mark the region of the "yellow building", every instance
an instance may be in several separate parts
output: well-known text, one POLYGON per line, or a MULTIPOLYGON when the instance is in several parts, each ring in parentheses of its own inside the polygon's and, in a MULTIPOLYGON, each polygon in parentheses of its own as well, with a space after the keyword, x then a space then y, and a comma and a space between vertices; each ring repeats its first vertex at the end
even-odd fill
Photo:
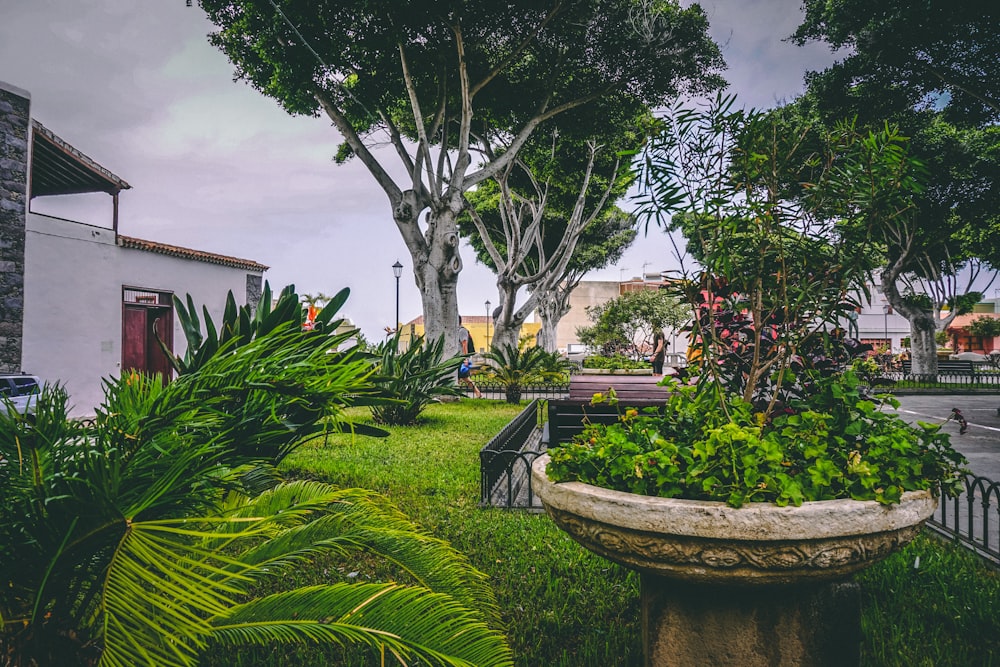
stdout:
MULTIPOLYGON (((477 352, 485 352, 493 337, 493 320, 484 315, 465 315, 461 317, 463 326, 467 328, 472 338, 477 352)), ((415 337, 424 336, 424 323, 422 315, 408 322, 402 324, 400 340, 401 348, 405 349, 409 347, 410 341, 415 337)), ((527 341, 527 345, 533 345, 535 338, 542 325, 538 322, 525 322, 521 328, 521 341, 527 341)))

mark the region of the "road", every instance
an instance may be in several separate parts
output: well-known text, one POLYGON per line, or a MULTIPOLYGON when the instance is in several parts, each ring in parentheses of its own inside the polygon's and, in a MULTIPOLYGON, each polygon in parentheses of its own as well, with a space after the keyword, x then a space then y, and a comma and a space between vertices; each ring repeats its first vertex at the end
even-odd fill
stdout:
POLYGON ((994 395, 922 395, 898 396, 900 416, 910 422, 921 421, 945 424, 943 430, 950 434, 953 447, 964 454, 969 461, 969 466, 974 474, 1000 483, 1000 416, 996 413, 1000 405, 1000 394, 994 395), (958 421, 947 421, 953 408, 959 409, 969 424, 966 433, 960 435, 958 421))

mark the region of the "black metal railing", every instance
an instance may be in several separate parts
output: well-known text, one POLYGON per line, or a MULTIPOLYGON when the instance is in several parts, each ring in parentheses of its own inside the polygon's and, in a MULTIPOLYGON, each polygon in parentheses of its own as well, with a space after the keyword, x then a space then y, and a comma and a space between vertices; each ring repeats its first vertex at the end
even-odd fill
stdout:
POLYGON ((936 513, 927 521, 927 526, 939 534, 955 539, 981 556, 996 564, 1000 564, 1000 483, 970 474, 965 478, 965 491, 956 498, 942 498, 936 513))
MULTIPOLYGON (((523 385, 521 396, 525 399, 535 399, 558 398, 569 394, 569 384, 559 384, 539 383, 535 384, 523 385)), ((503 385, 482 383, 473 378, 484 398, 506 400, 506 389, 503 385)), ((463 390, 466 396, 472 396, 475 392, 469 387, 463 386, 463 390)))
POLYGON ((480 455, 481 481, 481 507, 530 508, 541 508, 540 503, 532 492, 530 476, 531 465, 544 451, 542 440, 546 410, 545 401, 535 399, 481 450, 480 455))
POLYGON ((879 377, 873 378, 868 382, 874 389, 901 392, 912 390, 924 392, 961 393, 974 393, 979 392, 992 393, 1000 390, 1000 372, 991 370, 964 372, 939 371, 936 375, 921 375, 898 372, 885 372, 879 377))

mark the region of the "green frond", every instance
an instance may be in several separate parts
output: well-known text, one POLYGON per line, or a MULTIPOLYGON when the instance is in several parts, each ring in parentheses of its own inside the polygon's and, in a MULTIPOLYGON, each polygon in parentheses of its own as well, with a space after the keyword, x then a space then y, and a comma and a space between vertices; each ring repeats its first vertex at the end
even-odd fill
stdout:
POLYGON ((193 545, 188 531, 174 527, 169 522, 131 523, 108 566, 103 591, 104 614, 101 618, 104 648, 101 665, 126 665, 151 664, 169 666, 196 665, 198 653, 207 643, 211 629, 206 619, 224 612, 235 605, 249 579, 245 574, 248 566, 219 552, 201 549, 193 545))
POLYGON ((427 534, 378 494, 356 489, 343 490, 317 482, 298 481, 280 485, 250 501, 230 516, 267 516, 282 527, 281 532, 272 534, 268 540, 241 554, 243 562, 266 565, 269 574, 285 566, 293 566, 309 553, 326 550, 345 555, 355 550, 374 553, 402 568, 422 585, 434 591, 447 593, 467 606, 480 610, 491 623, 499 624, 499 616, 495 598, 486 576, 471 566, 467 559, 444 541, 427 534))
POLYGON ((462 667, 505 667, 513 665, 512 655, 502 634, 489 628, 477 615, 448 596, 417 587, 403 587, 393 584, 337 584, 329 586, 316 586, 268 596, 235 608, 228 613, 211 619, 217 641, 233 645, 312 641, 365 643, 375 648, 383 647, 398 656, 404 665, 418 658, 431 665, 462 667))

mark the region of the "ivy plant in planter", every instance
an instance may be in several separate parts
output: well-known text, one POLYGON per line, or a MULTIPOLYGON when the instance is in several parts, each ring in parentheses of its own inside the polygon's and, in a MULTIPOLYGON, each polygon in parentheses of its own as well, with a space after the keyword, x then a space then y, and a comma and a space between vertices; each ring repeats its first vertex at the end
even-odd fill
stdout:
POLYGON ((670 497, 723 500, 736 507, 754 499, 796 505, 809 500, 849 498, 895 502, 905 490, 952 488, 962 460, 932 425, 914 429, 899 418, 879 411, 878 402, 862 394, 848 363, 869 348, 846 338, 839 321, 858 305, 848 297, 862 289, 871 254, 865 239, 842 234, 844 218, 854 218, 874 227, 887 218, 908 215, 911 195, 918 187, 919 166, 906 156, 904 140, 891 127, 865 136, 846 123, 833 134, 820 135, 797 120, 733 110, 731 97, 703 111, 677 110, 650 143, 645 159, 645 215, 685 235, 688 254, 698 265, 674 282, 676 294, 688 304, 692 314, 689 333, 696 349, 697 385, 676 389, 664 417, 626 415, 617 426, 589 428, 579 440, 551 452, 553 480, 579 480, 621 490, 670 497))
MULTIPOLYGON (((919 189, 920 166, 906 155, 905 141, 891 126, 866 134, 845 123, 831 133, 819 134, 800 118, 733 110, 733 100, 720 98, 706 110, 675 109, 646 147, 641 212, 650 220, 682 233, 697 268, 683 271, 672 284, 691 310, 692 385, 674 386, 663 416, 626 410, 616 425, 589 427, 578 439, 551 448, 533 467, 533 488, 557 524, 590 549, 645 574, 642 580, 647 664, 777 664, 797 664, 803 654, 821 655, 846 646, 845 652, 814 664, 857 664, 835 623, 817 622, 810 610, 831 608, 831 588, 788 586, 842 579, 907 543, 933 511, 938 493, 955 491, 963 460, 935 425, 910 426, 863 393, 849 363, 866 348, 845 336, 840 320, 859 305, 850 296, 863 291, 873 252, 867 235, 857 233, 910 214, 912 194, 919 189), (721 585, 709 594, 660 579, 721 585), (765 595, 746 596, 745 586, 774 585, 765 595), (748 649, 733 662, 732 641, 748 649)), ((857 629, 857 604, 829 610, 827 619, 845 618, 857 629)))

